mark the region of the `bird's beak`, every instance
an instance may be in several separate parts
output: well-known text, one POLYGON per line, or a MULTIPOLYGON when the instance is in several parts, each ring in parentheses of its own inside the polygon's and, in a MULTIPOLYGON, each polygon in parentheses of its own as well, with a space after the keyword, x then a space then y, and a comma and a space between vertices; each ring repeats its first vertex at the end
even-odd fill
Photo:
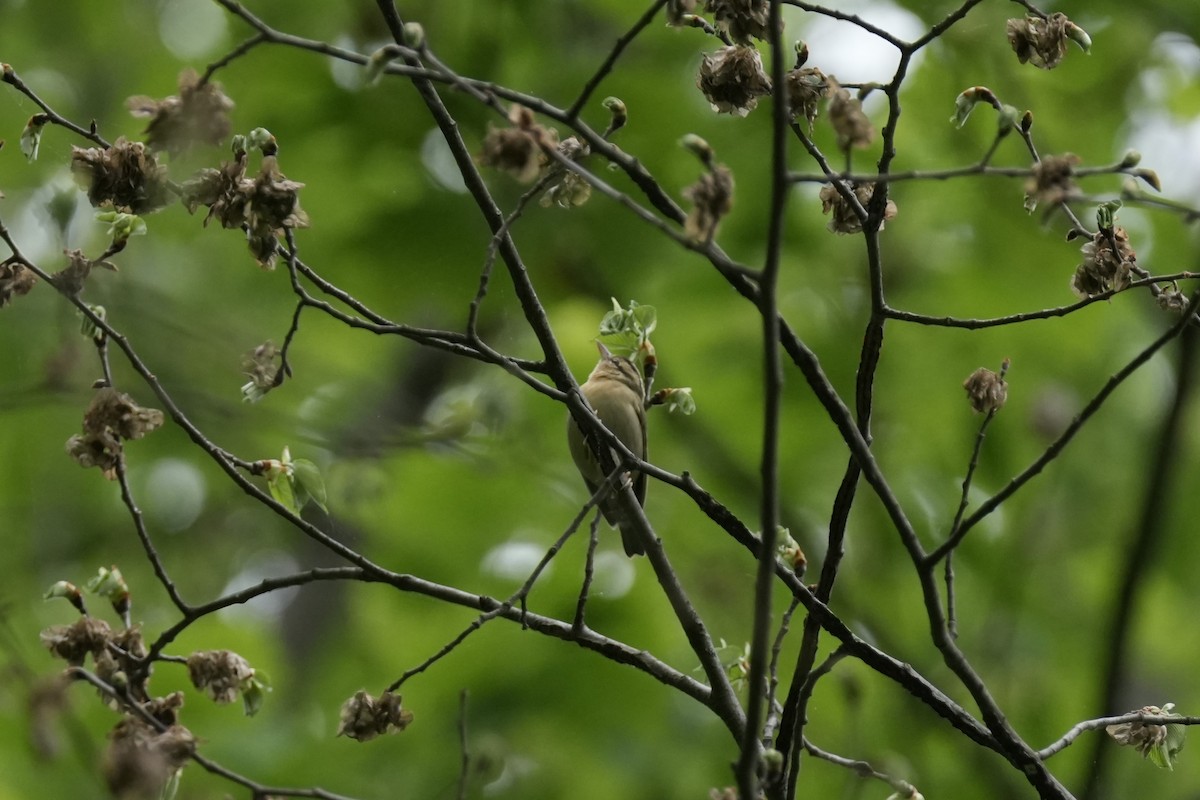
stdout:
POLYGON ((600 355, 603 359, 608 359, 612 357, 611 353, 605 345, 602 342, 598 341, 596 343, 598 351, 600 355))

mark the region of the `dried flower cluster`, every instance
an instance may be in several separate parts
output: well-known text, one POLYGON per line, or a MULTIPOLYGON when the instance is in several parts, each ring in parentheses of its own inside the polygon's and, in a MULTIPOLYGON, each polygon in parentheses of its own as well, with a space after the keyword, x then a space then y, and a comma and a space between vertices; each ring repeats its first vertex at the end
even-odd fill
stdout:
POLYGON ((94 261, 87 258, 81 250, 63 250, 68 259, 68 266, 52 275, 51 279, 57 289, 65 293, 73 296, 80 293, 92 268, 99 267, 113 271, 117 271, 117 267, 109 261, 103 260, 94 261))
POLYGON ((340 711, 340 721, 337 735, 343 735, 358 741, 367 741, 383 734, 402 731, 410 725, 413 719, 412 712, 402 708, 400 696, 387 691, 378 698, 374 698, 365 691, 360 690, 344 703, 340 711))
POLYGON ((250 380, 242 387, 243 398, 248 402, 256 402, 261 399, 282 381, 277 360, 280 356, 280 349, 269 340, 258 346, 244 357, 242 366, 244 372, 250 380))
POLYGON ((161 426, 163 422, 163 413, 159 410, 140 407, 127 395, 109 387, 98 389, 83 418, 83 434, 73 436, 65 443, 68 454, 84 467, 99 467, 107 479, 113 479, 122 450, 122 440, 138 439, 161 426))
MULTIPOLYGON (((845 199, 833 184, 825 184, 819 193, 823 213, 832 213, 827 228, 832 232, 843 234, 857 233, 863 231, 863 221, 859 216, 854 206, 845 199)), ((852 187, 856 198, 865 210, 874 195, 874 183, 859 183, 852 187)), ((883 230, 885 222, 894 218, 898 212, 898 208, 892 200, 888 198, 879 228, 883 230)))
POLYGON ((222 91, 219 84, 211 82, 200 83, 198 74, 189 67, 179 75, 179 95, 157 100, 144 96, 130 97, 125 104, 135 116, 151 118, 145 131, 148 145, 155 149, 163 149, 172 154, 185 152, 196 144, 217 145, 229 135, 231 128, 229 113, 235 105, 222 91))
POLYGON ((712 169, 702 175, 698 181, 683 191, 683 196, 692 202, 693 206, 685 222, 685 232, 692 239, 699 242, 711 241, 722 218, 728 214, 732 207, 734 184, 732 172, 724 165, 715 165, 712 169))
POLYGON ((1030 63, 1036 67, 1049 70, 1055 68, 1066 55, 1068 40, 1073 40, 1086 52, 1090 49, 1091 41, 1087 34, 1060 12, 1055 12, 1044 18, 1031 15, 1021 19, 1009 19, 1006 24, 1006 31, 1009 42, 1021 63, 1030 63))
POLYGON ((105 652, 113 634, 111 627, 104 620, 92 617, 84 616, 71 625, 62 625, 52 626, 42 631, 40 637, 41 644, 48 649, 52 655, 65 661, 72 666, 82 666, 89 654, 95 657, 105 652))
POLYGON ((77 183, 87 192, 89 200, 94 207, 109 205, 136 214, 153 212, 167 205, 172 200, 168 188, 167 167, 158 164, 152 152, 142 142, 130 142, 121 136, 108 149, 72 147, 71 169, 77 183))
POLYGON ((479 161, 484 165, 508 172, 521 182, 526 184, 536 178, 546 160, 543 150, 558 147, 557 130, 537 124, 532 111, 526 107, 514 104, 509 111, 510 128, 490 128, 484 139, 479 161))
POLYGON ((1001 409, 1005 405, 1007 398, 1007 384, 1002 375, 986 368, 978 368, 963 383, 969 401, 974 411, 980 413, 993 413, 1001 409))
MULTIPOLYGON (((122 687, 134 697, 145 698, 145 693, 140 687, 128 685, 127 677, 138 665, 138 661, 145 658, 148 652, 140 628, 136 626, 122 628, 115 631, 103 620, 88 616, 82 616, 72 625, 51 626, 40 633, 40 641, 52 655, 65 661, 72 667, 83 667, 88 655, 92 656, 94 674, 109 685, 122 687)), ((116 699, 105 696, 106 703, 112 707, 117 708, 116 699)))
POLYGON ((703 55, 698 82, 698 86, 717 113, 730 113, 743 117, 756 107, 759 97, 770 94, 772 87, 771 82, 764 69, 760 54, 753 46, 731 46, 703 55))
POLYGON ((187 661, 189 676, 193 685, 206 693, 208 697, 218 704, 226 704, 234 701, 238 698, 243 686, 255 676, 255 671, 245 659, 238 654, 225 650, 199 651, 191 655, 187 661))
POLYGON ((113 796, 123 798, 149 798, 160 797, 164 787, 187 763, 195 752, 195 737, 187 728, 174 723, 161 731, 139 717, 128 714, 109 734, 110 742, 104 759, 103 770, 106 781, 113 796))
POLYGON ((1067 201, 1076 197, 1079 191, 1073 180, 1074 167, 1081 163, 1080 157, 1070 152, 1060 156, 1047 156, 1042 158, 1033 165, 1033 174, 1025 188, 1027 209, 1032 210, 1039 203, 1055 204, 1067 201))
MULTIPOLYGON (((1173 770, 1173 765, 1184 745, 1187 732, 1187 726, 1172 723, 1162 724, 1138 721, 1108 725, 1105 730, 1118 744, 1132 747, 1144 757, 1148 758, 1158 767, 1173 770)), ((1175 718, 1181 717, 1174 710, 1174 703, 1166 703, 1161 708, 1153 705, 1143 707, 1129 713, 1175 718)))
MULTIPOLYGON (((577 173, 553 161, 549 166, 547 174, 549 182, 540 202, 543 207, 554 205, 564 208, 570 208, 580 206, 587 202, 591 194, 591 185, 577 173)), ((578 162, 590 154, 590 148, 573 136, 558 143, 557 152, 564 158, 572 162, 578 162)))
MULTIPOLYGON (((1145 757, 1151 749, 1166 741, 1167 733, 1166 726, 1135 721, 1107 726, 1105 731, 1120 744, 1132 746, 1145 757)), ((1140 709, 1141 713, 1159 715, 1163 713, 1159 707, 1153 706, 1147 706, 1140 709)))
POLYGON ((224 228, 246 228, 249 246, 260 266, 272 270, 276 261, 277 237, 286 229, 304 228, 309 225, 308 215, 300 208, 298 192, 305 184, 287 179, 279 170, 276 155, 264 156, 259 172, 253 177, 246 176, 247 155, 242 151, 233 162, 224 162, 220 169, 206 168, 183 184, 182 200, 190 213, 201 205, 209 207, 204 223, 215 217, 224 228))
POLYGON ((1181 314, 1185 312, 1188 306, 1188 297, 1174 285, 1172 288, 1163 290, 1157 295, 1156 300, 1161 309, 1175 313, 1181 314))
POLYGON ((801 116, 807 120, 810 131, 815 120, 819 114, 818 102, 830 93, 830 82, 821 70, 814 67, 801 67, 789 71, 785 76, 790 118, 794 120, 801 116))
POLYGON ((1084 298, 1112 291, 1119 291, 1129 286, 1137 255, 1129 244, 1128 235, 1123 228, 1118 227, 1108 231, 1102 230, 1080 248, 1084 259, 1078 266, 1071 280, 1071 288, 1078 297, 1084 298))
POLYGON ((874 139, 875 133, 874 127, 862 109, 861 101, 856 97, 852 96, 848 90, 840 86, 833 77, 828 77, 828 91, 830 98, 829 108, 830 120, 837 134, 839 148, 846 152, 852 147, 862 149, 870 146, 874 139))
POLYGON ((713 14, 716 27, 720 30, 726 32, 733 41, 740 44, 749 44, 752 38, 762 40, 768 37, 769 7, 767 0, 706 0, 706 10, 713 14))
POLYGON ((23 264, 10 257, 7 261, 0 262, 0 309, 9 304, 13 298, 27 294, 37 282, 37 276, 23 264))

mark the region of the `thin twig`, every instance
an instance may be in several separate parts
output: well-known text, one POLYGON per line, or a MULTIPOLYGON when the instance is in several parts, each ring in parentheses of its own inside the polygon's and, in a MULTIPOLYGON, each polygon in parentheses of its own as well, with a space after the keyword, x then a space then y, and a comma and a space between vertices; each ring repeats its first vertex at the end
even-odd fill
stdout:
POLYGON ((599 539, 599 528, 600 514, 598 509, 589 526, 589 539, 585 557, 584 572, 582 583, 576 606, 572 629, 577 632, 582 632, 586 627, 585 611, 594 572, 594 557, 599 539))
POLYGON ((650 7, 634 24, 629 31, 618 38, 613 48, 591 78, 587 81, 580 94, 568 109, 566 113, 569 118, 576 118, 604 78, 610 74, 618 59, 625 49, 641 31, 645 29, 658 13, 669 0, 654 0, 650 7))

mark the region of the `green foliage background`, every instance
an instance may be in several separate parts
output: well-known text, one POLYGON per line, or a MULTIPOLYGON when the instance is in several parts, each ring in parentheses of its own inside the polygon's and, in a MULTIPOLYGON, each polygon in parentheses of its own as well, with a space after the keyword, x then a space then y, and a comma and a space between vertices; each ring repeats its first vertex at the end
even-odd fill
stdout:
MULTIPOLYGON (((239 237, 170 206, 118 257, 121 273, 93 275, 84 297, 103 306, 184 409, 221 446, 247 459, 275 457, 285 445, 324 468, 336 535, 385 567, 504 598, 522 581, 495 566, 513 543, 548 547, 586 499, 563 444, 564 410, 502 373, 305 313, 292 357, 296 377, 256 406, 240 403, 242 354, 286 332, 293 305, 285 271, 260 272, 239 237)), ((209 758, 266 783, 321 786, 354 797, 452 798, 459 768, 459 693, 467 690, 473 796, 695 798, 730 782, 734 743, 704 708, 590 652, 496 621, 403 690, 417 722, 405 733, 363 745, 334 737, 339 704, 360 687, 375 692, 434 652, 476 615, 375 585, 321 585, 207 618, 189 629, 170 652, 228 647, 273 677, 274 691, 256 719, 190 694, 183 716, 209 758)), ((1138 601, 1130 681, 1120 708, 1095 707, 1109 615, 1169 390, 1169 351, 1138 372, 1054 464, 971 535, 957 557, 961 643, 1023 737, 1041 747, 1082 719, 1170 701, 1195 714, 1195 518, 1190 489, 1200 431, 1189 416, 1184 462, 1171 491, 1171 534, 1156 553, 1138 601)), ((39 600, 54 580, 84 581, 101 564, 118 564, 134 589, 134 615, 151 638, 176 618, 142 554, 115 486, 64 456, 100 371, 71 308, 42 286, 0 312, 0 567, 5 679, 0 682, 0 798, 99 796, 95 765, 114 717, 79 686, 60 728, 62 755, 41 761, 29 744, 27 696, 59 668, 37 644, 38 630, 73 618, 65 603, 39 600)), ((302 257, 326 277, 396 321, 453 329, 464 324, 490 235, 469 198, 440 181, 435 129, 411 85, 397 78, 365 89, 355 71, 312 53, 262 46, 220 71, 237 130, 271 129, 313 225, 297 235, 302 257)), ((614 297, 657 306, 661 385, 692 386, 700 411, 687 419, 651 414, 651 458, 669 471, 687 472, 756 528, 761 376, 758 315, 705 263, 600 196, 578 210, 531 208, 513 231, 563 348, 582 379, 592 364, 594 328, 614 297)), ((1171 322, 1145 293, 1128 293, 1065 318, 973 331, 889 324, 876 393, 874 450, 927 545, 945 536, 978 423, 960 389, 969 372, 1011 358, 1010 401, 988 433, 973 500, 992 494, 1032 461, 1106 379, 1171 322)), ((1193 131, 1200 108, 1200 6, 1093 0, 1058 7, 1093 35, 1093 56, 1073 50, 1053 73, 1017 64, 1003 33, 1018 4, 986 1, 919 58, 905 87, 896 171, 973 164, 991 143, 994 117, 982 107, 960 132, 947 122, 957 93, 979 83, 1033 115, 1042 153, 1077 152, 1089 166, 1118 160, 1141 122, 1193 131)), ((1064 224, 1022 211, 1022 180, 989 178, 895 184, 899 214, 882 236, 890 304, 927 314, 984 317, 1067 304, 1079 244, 1064 242, 1064 224)), ((202 69, 251 33, 213 4, 140 0, 0 1, 0 56, 59 112, 111 139, 143 130, 122 106, 128 95, 171 95, 181 68, 202 69)), ((631 124, 615 138, 677 197, 701 169, 675 142, 687 132, 704 136, 737 177, 737 200, 717 239, 734 258, 754 266, 763 259, 769 191, 769 103, 742 120, 715 116, 694 86, 700 53, 716 46, 698 30, 668 30, 656 20, 625 54, 584 116, 602 129, 606 94, 625 100, 631 124)), ((270 575, 336 562, 246 498, 171 423, 127 449, 135 489, 168 567, 192 603, 270 575)), ((567 105, 646 2, 403 2, 401 14, 424 25, 432 49, 455 70, 567 105)), ((813 742, 911 780, 929 797, 1030 796, 1020 776, 864 666, 847 660, 820 686, 809 714, 813 742)), ((791 192, 779 304, 846 399, 851 398, 868 301, 861 238, 829 234, 812 184, 791 192)), ((874 497, 862 490, 833 607, 861 635, 918 669, 972 709, 933 649, 911 566, 874 497)), ((27 164, 15 144, 34 105, 6 86, 0 96, 0 218, 43 267, 58 270, 63 246, 100 252, 103 232, 66 176, 72 136, 48 127, 37 163, 27 164), (63 239, 45 214, 52 186, 81 203, 63 239)), ((754 562, 680 495, 652 485, 647 511, 712 632, 738 652, 749 635, 754 562)), ((848 454, 796 370, 788 369, 783 436, 783 519, 819 569, 828 512, 848 454)), ((689 671, 697 666, 645 562, 603 561, 590 626, 689 671)), ((277 28, 369 53, 386 40, 374 3, 267 0, 246 5, 277 28)), ((1141 264, 1156 274, 1195 269, 1193 232, 1170 214, 1122 210, 1141 264)), ((851 63, 857 51, 827 23, 790 8, 787 37, 808 39, 813 63, 848 81, 888 80, 891 67, 851 63)), ((1115 762, 1110 796, 1195 797, 1200 773, 1189 753, 1171 775, 1124 751, 1115 762)), ((526 358, 539 355, 505 275, 496 273, 482 316, 492 346, 526 358)), ((532 593, 530 610, 570 618, 586 543, 577 536, 532 593)), ((813 761, 801 779, 808 797, 885 797, 887 788, 813 761)), ((1145 151, 1168 196, 1196 201, 1195 135, 1189 152, 1145 151)), ((959 3, 839 4, 890 29, 898 15, 927 28, 959 3)), ((443 92, 472 148, 499 119, 464 95, 443 92)), ((189 766, 179 797, 241 796, 233 786, 189 766)), ((1087 738, 1050 762, 1068 787, 1081 782, 1091 745, 1087 738)), ((182 668, 160 664, 152 684, 158 693, 186 687, 182 668)), ((117 358, 118 386, 149 406, 154 399, 117 358)), ((507 210, 523 188, 492 172, 488 183, 507 210)), ((995 163, 1027 166, 1019 140, 1003 142, 995 163)), ((226 155, 213 149, 173 166, 177 177, 226 155)), ((1121 178, 1091 180, 1086 190, 1111 198, 1121 178)), ((830 155, 837 151, 824 114, 814 136, 830 155)), ((602 175, 636 198, 635 186, 592 161, 602 175)), ((814 172, 795 147, 792 169, 814 172)), ((869 171, 879 147, 853 162, 869 171)))

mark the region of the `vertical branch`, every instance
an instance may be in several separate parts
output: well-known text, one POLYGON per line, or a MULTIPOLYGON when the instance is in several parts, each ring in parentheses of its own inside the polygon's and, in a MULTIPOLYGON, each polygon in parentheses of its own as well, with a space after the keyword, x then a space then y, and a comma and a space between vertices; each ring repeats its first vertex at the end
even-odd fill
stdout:
POLYGON ((783 381, 776 294, 788 187, 787 152, 789 108, 785 71, 780 0, 771 0, 769 18, 772 81, 773 89, 771 196, 767 236, 767 254, 759 282, 760 293, 758 307, 762 319, 764 367, 763 431, 761 465, 762 489, 760 514, 762 543, 756 577, 754 614, 746 706, 746 725, 736 770, 740 796, 746 798, 758 797, 757 778, 766 695, 766 683, 772 619, 772 594, 778 521, 778 459, 781 397, 783 381))
MULTIPOLYGON (((1166 511, 1169 507, 1169 497, 1180 455, 1180 445, 1187 407, 1194 393, 1197 332, 1189 325, 1181 335, 1181 346, 1176 372, 1175 393, 1159 434, 1152 471, 1147 476, 1139 519, 1124 556, 1120 561, 1126 567, 1109 613, 1108 633, 1100 643, 1106 658, 1102 681, 1096 707, 1103 713, 1112 708, 1127 677, 1128 661, 1134 616, 1140 593, 1145 585, 1145 575, 1167 530, 1166 511)), ((1105 778, 1111 752, 1105 737, 1095 737, 1090 769, 1081 798, 1085 800, 1096 800, 1104 795, 1105 778)))

